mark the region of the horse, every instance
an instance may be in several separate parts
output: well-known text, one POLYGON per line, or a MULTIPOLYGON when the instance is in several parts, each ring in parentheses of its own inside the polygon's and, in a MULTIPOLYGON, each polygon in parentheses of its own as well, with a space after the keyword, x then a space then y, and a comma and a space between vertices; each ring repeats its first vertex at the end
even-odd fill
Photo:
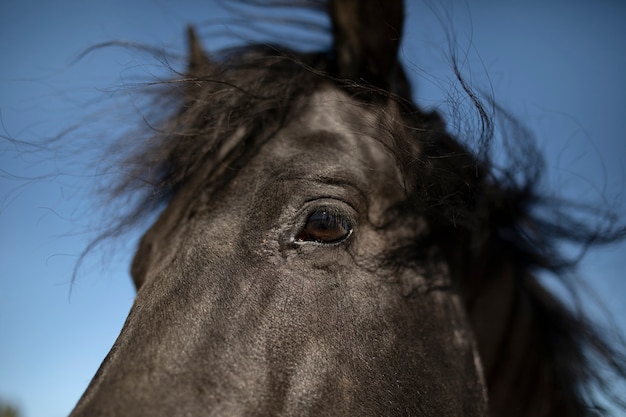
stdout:
MULTIPOLYGON (((542 270, 564 275, 570 266, 554 246, 560 238, 589 245, 622 239, 625 229, 599 232, 559 212, 559 224, 533 209, 543 202, 535 186, 539 169, 535 160, 500 173, 489 158, 490 119, 478 97, 467 87, 466 92, 480 111, 484 127, 476 150, 451 135, 438 112, 422 110, 412 99, 412 87, 398 56, 404 18, 402 0, 331 0, 325 7, 333 29, 331 49, 303 53, 278 45, 249 45, 209 57, 192 28, 188 31, 189 57, 186 71, 167 83, 169 99, 179 104, 149 141, 133 150, 115 193, 140 195, 118 227, 122 228, 155 211, 160 213, 139 243, 130 271, 138 293, 122 331, 70 416, 164 415, 345 416, 584 416, 595 411, 589 384, 604 387, 597 363, 604 363, 620 378, 626 377, 624 357, 587 321, 550 292, 537 277, 542 270)), ((518 149, 534 149, 527 142, 518 149)))

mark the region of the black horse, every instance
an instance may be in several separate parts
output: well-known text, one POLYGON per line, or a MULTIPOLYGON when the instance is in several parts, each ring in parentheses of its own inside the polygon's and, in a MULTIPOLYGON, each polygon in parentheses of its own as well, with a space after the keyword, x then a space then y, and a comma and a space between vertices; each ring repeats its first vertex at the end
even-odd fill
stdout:
MULTIPOLYGON (((120 226, 125 227, 150 211, 166 206, 141 241, 131 269, 138 296, 120 335, 71 416, 371 416, 582 416, 592 412, 593 403, 587 393, 589 384, 604 381, 594 365, 604 363, 623 379, 624 361, 582 317, 570 311, 535 279, 539 271, 565 272, 569 266, 554 248, 559 237, 587 244, 620 239, 625 230, 598 232, 562 215, 559 224, 538 216, 533 208, 542 201, 534 187, 539 169, 532 159, 505 172, 496 171, 489 160, 490 119, 484 111, 482 138, 473 149, 450 136, 438 113, 422 111, 411 99, 411 88, 397 57, 404 19, 401 1, 335 0, 328 5, 334 40, 332 50, 302 54, 274 45, 254 45, 209 58, 191 30, 188 72, 168 83, 171 99, 181 101, 178 110, 128 162, 133 168, 116 191, 121 194, 148 185, 145 195, 120 226)), ((479 110, 482 105, 468 89, 479 110)))

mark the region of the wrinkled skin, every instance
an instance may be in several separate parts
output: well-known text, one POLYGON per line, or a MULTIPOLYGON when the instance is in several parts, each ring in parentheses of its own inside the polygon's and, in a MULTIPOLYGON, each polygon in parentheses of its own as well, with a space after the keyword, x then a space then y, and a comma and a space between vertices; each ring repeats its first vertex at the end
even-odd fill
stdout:
POLYGON ((387 268, 381 261, 389 250, 427 229, 420 217, 391 221, 384 214, 403 197, 400 175, 383 147, 387 133, 377 130, 383 115, 364 109, 336 88, 329 86, 308 99, 306 111, 275 135, 232 180, 215 195, 203 196, 201 176, 181 190, 143 240, 134 267, 135 280, 142 283, 130 314, 119 337, 72 416, 277 416, 403 415, 426 416, 482 416, 486 414, 485 389, 472 335, 443 261, 432 247, 432 261, 417 268, 387 268), (349 221, 353 232, 345 239, 333 244, 296 240, 311 213, 320 208, 337 213, 349 221))

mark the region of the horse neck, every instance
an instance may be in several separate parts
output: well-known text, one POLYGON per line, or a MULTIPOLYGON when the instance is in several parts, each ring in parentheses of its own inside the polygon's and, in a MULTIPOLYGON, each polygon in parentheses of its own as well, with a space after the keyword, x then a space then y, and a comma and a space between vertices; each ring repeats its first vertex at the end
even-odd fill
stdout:
POLYGON ((471 263, 466 263, 460 283, 483 365, 488 388, 491 416, 578 416, 584 414, 578 394, 575 364, 568 363, 568 358, 576 358, 580 352, 572 327, 576 320, 562 304, 546 291, 536 278, 523 268, 517 267, 497 244, 482 259, 471 256, 471 263))

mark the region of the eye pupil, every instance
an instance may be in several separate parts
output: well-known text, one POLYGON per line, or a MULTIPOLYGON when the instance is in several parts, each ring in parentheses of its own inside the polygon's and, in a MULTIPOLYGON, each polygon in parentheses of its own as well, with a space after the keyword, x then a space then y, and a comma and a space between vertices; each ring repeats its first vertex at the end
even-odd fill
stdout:
POLYGON ((349 236, 352 231, 352 227, 349 221, 342 216, 324 210, 317 211, 310 215, 303 229, 298 235, 296 240, 302 242, 335 243, 343 240, 349 236))

